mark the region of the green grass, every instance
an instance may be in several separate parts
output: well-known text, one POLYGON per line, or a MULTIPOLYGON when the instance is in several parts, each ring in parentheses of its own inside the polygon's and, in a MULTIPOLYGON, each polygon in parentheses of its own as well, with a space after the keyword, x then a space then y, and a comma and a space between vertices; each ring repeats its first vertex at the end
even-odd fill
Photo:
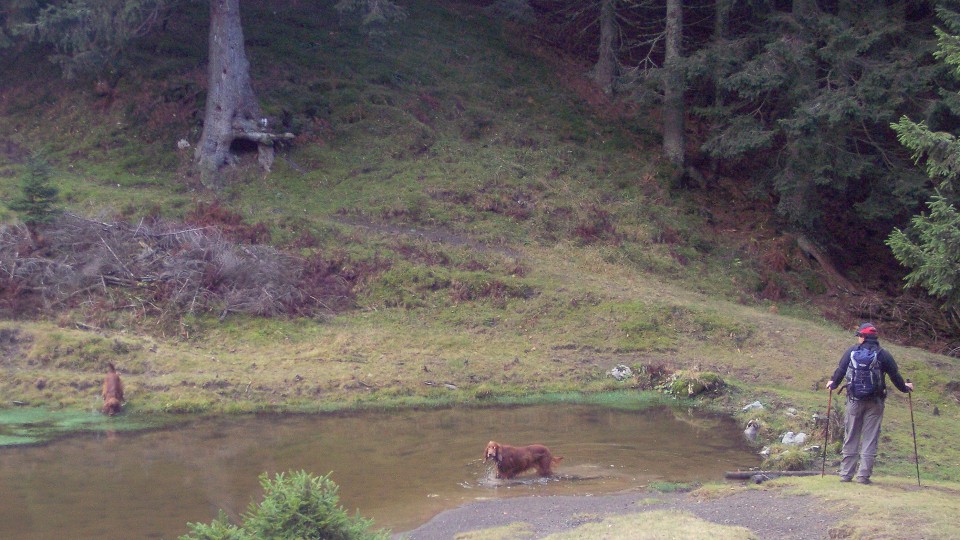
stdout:
POLYGON ((592 538, 651 540, 671 538, 699 538, 708 537, 723 540, 752 540, 757 538, 750 530, 742 527, 718 525, 699 518, 689 512, 661 511, 650 511, 641 513, 610 517, 605 517, 594 523, 585 523, 565 532, 552 534, 544 538, 551 540, 568 540, 592 538))
POLYGON ((787 493, 814 495, 823 500, 827 506, 846 509, 842 521, 835 528, 849 538, 897 538, 905 535, 920 538, 954 538, 960 535, 960 526, 953 517, 960 511, 960 487, 957 483, 926 480, 921 487, 917 486, 915 477, 873 477, 874 485, 856 490, 856 496, 852 497, 848 485, 840 484, 835 477, 821 478, 817 476, 804 478, 781 478, 772 482, 779 487, 783 487, 787 493))

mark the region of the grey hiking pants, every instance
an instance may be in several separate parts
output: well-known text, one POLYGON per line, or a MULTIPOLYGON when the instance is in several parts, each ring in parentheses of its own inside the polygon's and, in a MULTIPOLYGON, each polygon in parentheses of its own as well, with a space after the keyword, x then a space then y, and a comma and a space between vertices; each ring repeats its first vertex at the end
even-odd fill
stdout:
POLYGON ((878 444, 884 407, 884 399, 854 400, 848 399, 846 403, 845 426, 845 433, 842 451, 842 459, 839 473, 842 478, 851 479, 855 472, 857 478, 868 479, 871 475, 877 453, 878 444))

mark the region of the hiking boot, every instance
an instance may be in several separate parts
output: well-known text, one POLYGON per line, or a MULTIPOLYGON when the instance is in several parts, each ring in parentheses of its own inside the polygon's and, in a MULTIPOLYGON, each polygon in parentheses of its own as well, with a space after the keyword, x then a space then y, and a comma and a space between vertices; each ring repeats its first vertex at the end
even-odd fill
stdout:
POLYGON ((856 482, 864 485, 868 485, 872 484, 872 482, 869 478, 865 477, 856 477, 856 482))
POLYGON ((850 482, 852 481, 851 477, 840 476, 840 482, 845 482, 843 483, 850 482))

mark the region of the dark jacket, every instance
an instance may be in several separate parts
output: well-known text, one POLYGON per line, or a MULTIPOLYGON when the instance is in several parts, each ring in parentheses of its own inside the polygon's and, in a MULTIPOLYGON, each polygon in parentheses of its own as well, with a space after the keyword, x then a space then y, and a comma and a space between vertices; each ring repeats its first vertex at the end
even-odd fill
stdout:
MULTIPOLYGON (((863 343, 848 348, 841 358, 839 365, 831 378, 833 384, 833 388, 839 388, 840 384, 846 376, 850 361, 850 356, 853 351, 861 348, 878 349, 877 357, 880 363, 882 373, 886 374, 897 389, 904 393, 908 392, 905 382, 899 372, 896 362, 890 353, 884 349, 880 347, 879 342, 875 337, 867 337, 863 343)), ((886 397, 886 377, 881 377, 881 390, 878 396, 882 399, 886 397)))

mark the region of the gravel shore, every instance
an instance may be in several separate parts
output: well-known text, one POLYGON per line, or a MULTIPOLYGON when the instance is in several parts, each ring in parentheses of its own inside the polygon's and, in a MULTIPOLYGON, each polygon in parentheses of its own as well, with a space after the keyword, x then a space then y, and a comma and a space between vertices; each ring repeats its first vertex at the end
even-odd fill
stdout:
POLYGON ((840 518, 838 513, 825 510, 821 502, 809 496, 785 495, 775 489, 757 488, 735 489, 735 493, 720 497, 702 498, 692 494, 635 492, 604 496, 552 496, 499 499, 474 503, 440 513, 425 524, 411 531, 395 535, 394 539, 423 540, 450 540, 458 533, 501 526, 521 522, 526 523, 536 539, 573 528, 588 521, 596 521, 608 516, 655 510, 673 510, 686 511, 704 520, 724 525, 742 526, 750 530, 762 540, 805 540, 829 538, 829 530, 840 518))

